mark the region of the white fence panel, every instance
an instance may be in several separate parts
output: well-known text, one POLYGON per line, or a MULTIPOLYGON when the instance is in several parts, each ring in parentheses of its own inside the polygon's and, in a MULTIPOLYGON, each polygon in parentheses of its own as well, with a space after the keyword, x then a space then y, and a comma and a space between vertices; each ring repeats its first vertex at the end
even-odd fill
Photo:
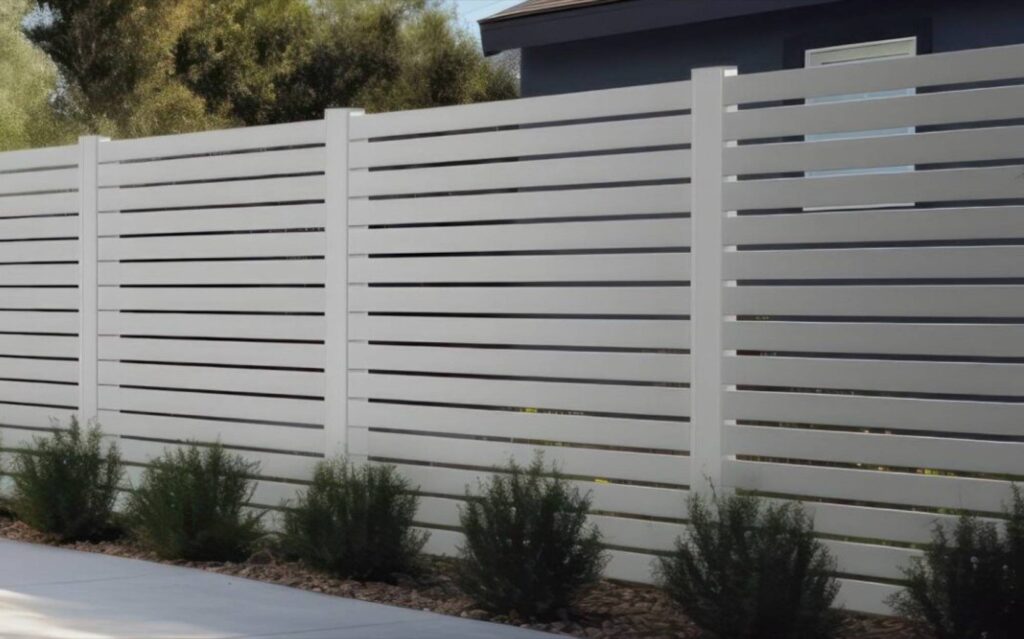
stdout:
POLYGON ((539 449, 591 497, 616 578, 650 582, 652 563, 686 528, 686 496, 707 483, 806 503, 839 564, 846 606, 880 613, 903 564, 919 553, 932 525, 962 508, 996 517, 1024 468, 1024 47, 1016 46, 852 65, 734 76, 721 69, 698 70, 691 82, 385 114, 332 110, 323 121, 113 142, 84 137, 78 146, 0 154, 0 436, 15 449, 71 415, 95 418, 120 442, 135 479, 152 456, 188 441, 219 442, 263 465, 255 503, 275 507, 296 494, 318 460, 342 451, 357 460, 394 463, 424 494, 416 521, 434 533, 428 550, 451 553, 459 542, 458 509, 466 489, 510 459, 526 463, 539 449), (817 97, 902 90, 915 93, 869 100, 822 103, 817 97), (900 127, 913 132, 871 138, 871 131, 900 127))
POLYGON ((850 605, 880 612, 899 565, 929 538, 928 524, 955 508, 997 514, 1010 496, 1009 481, 1024 478, 1024 264, 1023 153, 1018 142, 1024 135, 1021 46, 828 69, 812 69, 728 78, 725 148, 725 309, 725 464, 727 483, 733 487, 806 500, 819 507, 854 509, 861 523, 818 518, 819 529, 858 544, 839 553, 840 571, 856 579, 855 587, 843 586, 850 605), (917 95, 825 104, 809 102, 813 97, 884 89, 916 88, 917 95), (812 134, 866 131, 913 126, 911 134, 809 142, 812 134), (812 172, 831 170, 847 173, 822 177, 812 172))

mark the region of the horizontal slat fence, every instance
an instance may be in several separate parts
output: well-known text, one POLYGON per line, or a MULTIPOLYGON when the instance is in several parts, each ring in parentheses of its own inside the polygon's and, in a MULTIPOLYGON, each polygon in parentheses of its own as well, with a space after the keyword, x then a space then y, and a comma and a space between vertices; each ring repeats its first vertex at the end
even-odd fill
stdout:
POLYGON ((1008 480, 1024 477, 1024 304, 1024 147, 1024 99, 1019 47, 930 56, 891 62, 726 78, 725 90, 724 220, 724 362, 725 474, 728 486, 806 500, 818 511, 818 530, 845 539, 837 551, 849 606, 876 610, 901 576, 898 566, 917 554, 935 521, 960 508, 997 514, 1010 494, 1008 480), (883 89, 910 89, 915 94, 858 101, 815 103, 810 98, 840 94, 864 94, 883 89), (864 132, 854 139, 808 140, 812 134, 864 132), (872 136, 871 130, 914 127, 903 135, 872 136), (845 174, 824 176, 804 172, 844 170, 845 174), (844 513, 835 523, 825 512, 844 513))
POLYGON ((1017 46, 860 64, 744 75, 706 68, 688 82, 386 114, 333 110, 321 121, 123 141, 83 138, 79 146, 0 154, 0 434, 10 450, 79 414, 119 439, 134 482, 153 455, 188 442, 220 442, 262 465, 254 503, 275 508, 301 490, 318 460, 337 454, 397 466, 423 493, 417 523, 432 532, 430 551, 452 553, 460 542, 458 508, 467 490, 511 458, 525 464, 539 450, 593 499, 593 517, 610 552, 609 577, 650 582, 653 562, 685 532, 687 496, 713 480, 722 488, 808 503, 818 531, 838 560, 845 606, 882 613, 907 561, 919 555, 933 525, 964 509, 995 517, 1024 471, 1024 47, 1017 46))
POLYGON ((510 111, 505 104, 404 113, 356 117, 350 128, 349 333, 349 429, 371 460, 395 463, 433 496, 420 507, 419 522, 433 529, 431 549, 451 553, 459 542, 457 506, 466 489, 509 458, 526 464, 538 449, 589 492, 613 555, 608 574, 631 580, 648 575, 653 551, 667 549, 682 526, 689 475, 689 265, 690 87, 682 83, 609 92, 583 109, 563 110, 559 104, 580 96, 528 99, 510 111))
POLYGON ((6 448, 17 448, 53 427, 56 419, 66 424, 79 407, 78 381, 80 283, 79 148, 72 146, 0 154, 0 437, 6 448))

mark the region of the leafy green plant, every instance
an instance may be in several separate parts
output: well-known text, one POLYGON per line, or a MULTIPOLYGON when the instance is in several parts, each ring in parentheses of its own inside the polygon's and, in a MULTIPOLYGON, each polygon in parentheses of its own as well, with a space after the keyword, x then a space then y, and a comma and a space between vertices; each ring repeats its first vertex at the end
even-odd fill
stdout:
POLYGON ((420 553, 427 540, 427 534, 413 528, 418 499, 408 481, 392 466, 369 464, 357 466, 341 459, 318 463, 311 484, 294 504, 285 504, 284 528, 281 539, 284 551, 312 565, 340 576, 362 580, 392 581, 397 574, 416 572, 420 553))
POLYGON ((527 468, 512 463, 481 485, 478 495, 467 490, 467 502, 459 514, 466 541, 460 549, 461 560, 458 576, 462 588, 484 608, 496 613, 515 613, 524 618, 549 618, 568 608, 581 591, 598 580, 606 562, 599 531, 587 522, 591 504, 589 495, 583 495, 553 468, 547 468, 539 456, 527 468))
POLYGON ((133 532, 139 541, 162 558, 201 561, 237 561, 245 558, 263 533, 261 522, 262 514, 246 508, 255 490, 255 481, 251 478, 258 473, 259 465, 227 451, 220 444, 208 447, 190 446, 169 451, 153 461, 144 472, 141 484, 131 495, 127 508, 127 518, 133 532))
POLYGON ((889 603, 896 611, 929 631, 937 639, 1008 639, 1019 636, 1024 624, 1024 500, 1018 488, 1014 487, 1012 501, 1002 536, 997 525, 968 514, 962 514, 951 533, 941 525, 935 525, 932 540, 923 557, 914 560, 903 571, 907 581, 904 589, 890 598, 889 603))
POLYGON ((13 466, 14 492, 11 504, 19 519, 38 530, 53 534, 64 540, 95 540, 114 536, 113 510, 123 469, 116 444, 110 444, 104 453, 100 426, 83 429, 74 417, 68 430, 56 430, 51 437, 37 437, 31 446, 15 454, 13 466))
POLYGON ((795 503, 769 504, 753 495, 715 496, 709 502, 698 496, 692 496, 689 505, 689 537, 678 541, 674 553, 660 560, 659 576, 668 593, 697 625, 713 637, 724 639, 823 639, 835 635, 839 622, 838 613, 831 608, 840 587, 834 576, 835 562, 826 549, 813 535, 813 521, 803 507, 795 503))

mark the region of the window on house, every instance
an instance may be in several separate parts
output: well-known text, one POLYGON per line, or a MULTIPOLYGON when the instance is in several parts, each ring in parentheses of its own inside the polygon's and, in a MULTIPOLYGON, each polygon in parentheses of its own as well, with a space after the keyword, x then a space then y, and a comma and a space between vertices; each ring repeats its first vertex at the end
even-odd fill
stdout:
MULTIPOLYGON (((806 50, 805 55, 805 67, 818 67, 866 63, 875 61, 914 56, 917 52, 917 37, 904 38, 853 44, 806 50)), ((810 141, 862 138, 914 133, 914 127, 902 128, 809 135, 804 138, 810 141)), ((895 97, 914 94, 914 89, 899 90, 819 97, 807 100, 809 104, 853 101, 895 97)), ((904 172, 913 170, 914 166, 895 166, 866 169, 848 169, 807 172, 808 177, 904 172)))

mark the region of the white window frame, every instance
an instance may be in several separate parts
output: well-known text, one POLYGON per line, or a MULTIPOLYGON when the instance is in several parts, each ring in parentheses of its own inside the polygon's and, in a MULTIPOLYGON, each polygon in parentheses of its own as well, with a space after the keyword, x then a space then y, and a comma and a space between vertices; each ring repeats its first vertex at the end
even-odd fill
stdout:
MULTIPOLYGON (((875 61, 916 56, 918 52, 918 40, 916 36, 854 43, 806 50, 804 57, 805 67, 819 67, 869 63, 875 61)), ((915 127, 904 127, 892 129, 831 133, 804 136, 807 141, 854 139, 895 135, 914 134, 915 127)), ((916 94, 913 88, 813 98, 806 100, 808 104, 844 102, 896 97, 916 94)), ((876 168, 811 171, 804 174, 808 177, 821 177, 909 172, 914 170, 914 166, 893 166, 876 168)))

